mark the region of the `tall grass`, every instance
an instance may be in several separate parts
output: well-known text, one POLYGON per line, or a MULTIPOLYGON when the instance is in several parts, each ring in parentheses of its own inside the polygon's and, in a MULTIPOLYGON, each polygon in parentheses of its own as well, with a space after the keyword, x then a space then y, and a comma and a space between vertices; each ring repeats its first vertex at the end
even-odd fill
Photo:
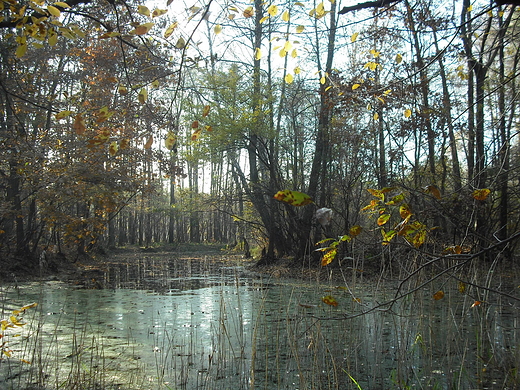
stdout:
MULTIPOLYGON (((167 311, 155 311, 142 316, 146 330, 140 333, 130 324, 128 330, 107 334, 107 322, 97 313, 73 313, 73 322, 70 313, 48 314, 44 305, 27 312, 20 336, 6 335, 5 340, 13 351, 13 357, 0 360, 0 388, 8 390, 33 389, 97 390, 196 389, 221 390, 262 389, 336 390, 351 389, 483 389, 487 388, 512 389, 520 387, 520 327, 518 309, 507 299, 490 293, 497 280, 492 271, 481 275, 473 268, 475 284, 485 283, 489 290, 484 290, 468 285, 463 295, 455 280, 448 277, 408 295, 391 306, 384 306, 361 315, 391 297, 394 290, 381 282, 356 279, 352 285, 347 275, 343 285, 282 281, 269 278, 245 279, 236 274, 231 278, 223 276, 221 284, 204 289, 205 296, 187 306, 192 313, 182 312, 178 303, 167 311), (320 302, 323 295, 333 295, 339 303, 336 308, 320 302), (444 299, 436 301, 431 297, 440 287, 445 292, 444 299)), ((157 295, 156 299, 168 302, 181 302, 203 290, 194 290, 168 297, 157 295)), ((2 319, 13 309, 12 299, 2 294, 2 319)), ((13 292, 4 287, 2 293, 13 292)))

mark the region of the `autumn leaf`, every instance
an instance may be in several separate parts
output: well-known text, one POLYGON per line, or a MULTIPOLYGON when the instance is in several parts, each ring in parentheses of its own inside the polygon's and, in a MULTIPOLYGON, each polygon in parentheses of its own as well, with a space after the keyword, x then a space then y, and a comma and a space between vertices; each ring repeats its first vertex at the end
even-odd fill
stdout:
POLYGON ((165 140, 165 146, 168 150, 172 150, 174 147, 176 143, 176 135, 171 131, 169 131, 165 140))
POLYGON ((408 204, 402 204, 399 209, 399 212, 402 219, 406 219, 410 217, 412 214, 411 210, 408 204))
POLYGON ((118 92, 120 95, 124 95, 128 94, 128 90, 125 86, 121 85, 118 88, 118 92))
POLYGON ((72 111, 66 110, 60 112, 55 115, 56 120, 60 120, 65 118, 71 115, 72 113, 72 111))
POLYGON ((275 199, 279 200, 297 207, 302 206, 309 204, 313 202, 311 198, 307 195, 301 192, 288 190, 284 190, 282 191, 278 191, 274 196, 275 199))
POLYGON ((77 135, 83 135, 86 129, 85 122, 81 114, 77 114, 75 117, 74 123, 73 124, 73 128, 75 131, 77 135))
POLYGON ((145 149, 150 149, 153 143, 153 135, 150 135, 147 141, 144 146, 145 149))
POLYGON ((400 64, 401 63, 403 58, 402 59, 402 55, 398 53, 395 58, 395 62, 398 64, 400 64))
POLYGON ((461 281, 459 281, 458 284, 458 291, 462 294, 464 294, 466 290, 466 283, 465 283, 461 281))
POLYGON ((176 48, 180 50, 180 49, 184 49, 185 45, 186 47, 186 42, 183 37, 179 37, 175 45, 176 48))
POLYGON ((268 7, 267 11, 269 15, 274 17, 275 16, 278 14, 278 7, 276 5, 272 5, 268 7))
POLYGON ((137 12, 142 15, 150 17, 150 11, 147 7, 143 5, 139 5, 138 8, 137 12))
POLYGON ((49 13, 51 15, 55 17, 60 17, 61 13, 61 11, 56 7, 52 5, 48 5, 50 6, 47 6, 47 10, 49 13))
POLYGON ((355 84, 353 85, 352 86, 352 90, 356 90, 357 89, 360 87, 360 84, 355 84))
POLYGON ((115 156, 116 155, 119 148, 119 147, 118 143, 114 141, 115 142, 111 142, 109 146, 109 153, 111 156, 115 156))
POLYGON ((437 292, 433 295, 434 300, 435 299, 436 300, 440 300, 444 298, 444 292, 441 290, 437 292))
POLYGON ((479 306, 484 302, 481 301, 476 301, 472 304, 471 308, 473 308, 479 306))
POLYGON ((388 245, 393 238, 394 238, 397 233, 396 230, 393 229, 388 232, 387 232, 383 229, 381 229, 381 232, 383 240, 382 245, 388 245))
POLYGON ((377 225, 380 226, 385 225, 388 221, 390 218, 390 214, 385 214, 387 213, 380 215, 377 220, 377 225))
POLYGON ((349 231, 349 235, 353 237, 355 237, 359 235, 362 231, 362 227, 358 225, 354 225, 356 226, 351 227, 349 231))
POLYGON ((178 26, 178 22, 174 22, 166 29, 164 33, 164 37, 165 39, 169 38, 178 26))
POLYGON ((483 189, 478 189, 474 191, 473 192, 472 196, 477 200, 479 201, 483 201, 487 199, 487 198, 491 192, 489 189, 485 188, 483 189))
POLYGON ((138 26, 133 30, 129 32, 130 34, 135 35, 143 35, 149 32, 151 29, 155 24, 156 23, 150 22, 146 23, 145 23, 138 26))
POLYGON ((203 109, 202 116, 203 117, 207 117, 209 114, 211 108, 210 105, 205 105, 203 109))
POLYGON ((255 51, 255 60, 260 60, 262 57, 262 53, 260 48, 256 48, 255 51))
POLYGON ((285 76, 285 81, 287 84, 291 84, 294 80, 294 76, 290 73, 285 76))
POLYGON ((286 10, 282 15, 282 20, 286 22, 289 22, 290 18, 290 14, 289 11, 286 10))
POLYGON ((441 195, 440 191, 437 186, 433 185, 429 185, 424 188, 425 192, 428 192, 433 195, 436 199, 440 200, 441 199, 441 195))
POLYGON ((359 35, 359 32, 354 32, 356 33, 352 34, 351 39, 351 43, 357 42, 356 41, 359 35))
POLYGON ((409 109, 405 109, 404 114, 405 118, 409 118, 412 114, 412 111, 409 109))
POLYGON ((322 258, 321 264, 323 267, 329 264, 335 259, 337 252, 337 248, 332 248, 326 252, 322 258))
POLYGON ((169 11, 165 9, 161 9, 155 8, 152 14, 152 18, 158 17, 163 15, 167 13, 169 11))
POLYGON ((138 95, 138 101, 142 104, 144 104, 146 101, 148 97, 148 93, 146 89, 146 88, 143 87, 140 91, 138 95))
POLYGON ((220 24, 216 24, 218 25, 215 25, 214 29, 214 33, 217 35, 221 33, 222 31, 222 26, 220 24))
POLYGON ((15 54, 17 58, 19 58, 23 57, 26 53, 28 47, 27 44, 23 43, 25 44, 21 44, 18 46, 15 54))
POLYGON ((191 141, 195 141, 200 137, 202 130, 203 129, 199 128, 192 134, 191 139, 191 141))
POLYGON ((298 25, 300 26, 297 26, 295 31, 297 32, 295 33, 302 33, 305 29, 306 28, 302 25, 298 25))
POLYGON ((254 15, 254 11, 252 6, 248 6, 243 12, 243 16, 246 18, 250 18, 254 15))
POLYGON ((338 306, 338 303, 336 299, 330 295, 324 297, 322 297, 322 301, 326 304, 331 306, 336 307, 338 306))

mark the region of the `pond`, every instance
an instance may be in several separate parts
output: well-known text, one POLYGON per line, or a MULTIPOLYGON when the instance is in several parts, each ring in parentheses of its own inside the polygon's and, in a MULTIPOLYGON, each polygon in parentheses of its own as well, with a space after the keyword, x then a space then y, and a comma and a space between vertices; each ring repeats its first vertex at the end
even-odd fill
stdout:
POLYGON ((0 389, 7 389, 269 389, 409 389, 512 389, 520 387, 520 330, 518 301, 503 295, 487 294, 482 298, 476 289, 460 292, 460 285, 447 279, 442 286, 444 297, 438 300, 432 298, 439 285, 429 284, 390 304, 396 292, 396 283, 345 278, 345 283, 318 283, 313 280, 280 279, 248 271, 240 262, 222 257, 180 258, 171 253, 134 258, 130 261, 109 263, 89 286, 102 288, 88 289, 57 281, 48 281, 2 286, 1 295, 2 318, 9 318, 12 311, 32 302, 39 304, 23 313, 24 326, 6 329, 3 349, 12 356, 0 359, 0 389))

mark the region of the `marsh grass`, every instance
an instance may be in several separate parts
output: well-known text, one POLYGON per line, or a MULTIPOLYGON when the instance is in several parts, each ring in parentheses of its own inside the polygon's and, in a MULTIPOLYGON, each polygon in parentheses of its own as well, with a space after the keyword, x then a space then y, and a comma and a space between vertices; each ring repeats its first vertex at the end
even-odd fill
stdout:
MULTIPOLYGON (((118 290, 101 292, 75 291, 75 296, 93 298, 101 294, 117 296, 120 305, 128 309, 128 301, 137 300, 134 310, 141 309, 124 328, 106 313, 121 310, 114 307, 101 311, 69 311, 65 304, 63 312, 49 313, 45 303, 26 313, 19 337, 5 336, 13 352, 13 357, 0 360, 0 388, 8 390, 35 389, 95 390, 198 389, 330 390, 357 389, 514 389, 519 387, 520 337, 518 307, 508 299, 491 293, 494 288, 507 282, 492 268, 481 275, 476 267, 470 270, 472 284, 488 286, 486 291, 468 284, 463 295, 455 279, 447 276, 414 291, 391 305, 374 308, 393 297, 396 285, 382 279, 364 280, 356 273, 343 275, 344 282, 338 289, 337 280, 319 284, 312 281, 292 281, 260 276, 245 278, 238 268, 219 276, 220 282, 181 291, 172 288, 166 280, 161 284, 161 294, 153 293, 132 295, 131 290, 118 290), (339 301, 338 308, 321 303, 321 296, 332 294, 339 301), (431 296, 441 288, 445 294, 443 300, 435 301, 431 296), (142 330, 135 328, 140 320, 142 330), (472 307, 476 301, 484 303, 472 307), (108 325, 117 329, 108 331, 108 325)), ((24 293, 4 287, 2 291, 2 319, 24 298, 24 293)), ((418 283, 411 279, 404 289, 413 290, 418 283)), ((142 279, 145 271, 154 263, 140 265, 142 279)), ((47 286, 42 283, 40 295, 43 303, 47 286)), ((154 265, 162 273, 172 277, 163 266, 154 265)), ((196 271, 190 277, 200 277, 196 271)))

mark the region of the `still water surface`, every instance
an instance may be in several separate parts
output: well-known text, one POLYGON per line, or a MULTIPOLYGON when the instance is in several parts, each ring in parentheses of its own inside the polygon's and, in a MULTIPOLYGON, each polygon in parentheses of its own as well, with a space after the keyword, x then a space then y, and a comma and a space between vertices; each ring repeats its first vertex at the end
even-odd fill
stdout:
POLYGON ((485 302, 474 307, 475 295, 459 293, 457 285, 443 284, 444 299, 437 301, 432 298, 436 285, 421 289, 390 306, 377 306, 393 298, 396 285, 353 281, 338 286, 332 283, 320 284, 310 281, 282 280, 248 272, 239 264, 220 258, 217 268, 214 258, 173 260, 169 255, 135 259, 128 263, 112 263, 105 269, 97 289, 86 289, 55 281, 1 287, 2 318, 9 317, 11 310, 32 302, 38 302, 38 307, 27 311, 24 317, 25 327, 6 331, 7 344, 13 356, 0 361, 0 389, 23 389, 31 385, 46 389, 71 388, 107 389, 358 389, 424 388, 453 389, 513 389, 519 387, 520 333, 518 301, 488 295, 485 302), (336 307, 321 302, 324 296, 332 296, 339 303, 336 307))

